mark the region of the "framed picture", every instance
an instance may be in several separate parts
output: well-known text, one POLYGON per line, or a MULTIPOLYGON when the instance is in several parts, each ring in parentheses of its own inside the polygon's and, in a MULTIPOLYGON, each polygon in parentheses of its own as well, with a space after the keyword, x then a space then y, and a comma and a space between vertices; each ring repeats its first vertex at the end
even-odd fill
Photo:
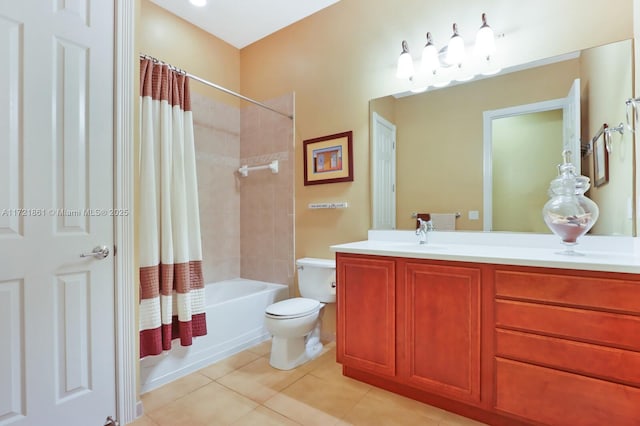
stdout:
POLYGON ((596 188, 607 183, 609 178, 608 152, 605 145, 606 130, 602 136, 596 139, 593 143, 594 184, 596 188))
POLYGON ((352 131, 351 131, 305 140, 303 142, 304 185, 309 185, 353 181, 352 131))

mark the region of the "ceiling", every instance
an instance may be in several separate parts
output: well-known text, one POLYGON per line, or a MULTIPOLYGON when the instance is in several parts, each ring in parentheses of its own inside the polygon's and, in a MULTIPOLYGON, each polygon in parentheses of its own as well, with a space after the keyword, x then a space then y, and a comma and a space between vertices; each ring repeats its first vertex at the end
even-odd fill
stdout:
POLYGON ((208 0, 206 6, 202 7, 193 6, 188 0, 150 0, 154 3, 234 46, 240 49, 260 39, 335 3, 340 0, 212 0, 208 0))

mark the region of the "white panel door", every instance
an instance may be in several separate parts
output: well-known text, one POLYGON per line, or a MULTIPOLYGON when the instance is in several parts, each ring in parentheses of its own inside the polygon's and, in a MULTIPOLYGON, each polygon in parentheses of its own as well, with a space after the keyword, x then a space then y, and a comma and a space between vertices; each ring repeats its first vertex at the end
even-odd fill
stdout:
POLYGON ((372 156, 372 229, 396 229, 396 194, 395 190, 396 172, 396 153, 395 149, 396 139, 396 126, 373 111, 372 141, 373 139, 372 156))
POLYGON ((112 252, 103 260, 79 256, 105 244, 113 252, 113 192, 113 47, 114 5, 112 0, 1 0, 0 5, 0 202, 0 415, 0 426, 73 425, 84 426, 103 425, 107 416, 115 415, 114 264, 112 252))

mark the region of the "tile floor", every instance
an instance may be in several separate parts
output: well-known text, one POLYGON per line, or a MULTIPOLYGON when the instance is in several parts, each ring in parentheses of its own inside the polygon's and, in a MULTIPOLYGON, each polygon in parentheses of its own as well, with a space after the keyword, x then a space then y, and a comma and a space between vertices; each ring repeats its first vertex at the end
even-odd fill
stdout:
POLYGON ((269 364, 270 342, 265 342, 143 395, 144 416, 135 421, 131 426, 188 426, 237 425, 261 426, 276 425, 331 425, 342 426, 353 425, 380 426, 407 425, 436 426, 479 426, 483 424, 342 376, 341 366, 335 362, 335 343, 326 344, 321 357, 293 370, 283 371, 272 368, 269 364))

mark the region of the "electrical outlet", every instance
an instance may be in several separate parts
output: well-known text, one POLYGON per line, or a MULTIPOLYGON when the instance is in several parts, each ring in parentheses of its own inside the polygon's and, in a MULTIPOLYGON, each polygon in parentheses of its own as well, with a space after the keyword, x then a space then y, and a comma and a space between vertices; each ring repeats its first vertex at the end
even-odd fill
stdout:
POLYGON ((468 212, 468 216, 469 220, 479 220, 479 211, 474 210, 468 212))

